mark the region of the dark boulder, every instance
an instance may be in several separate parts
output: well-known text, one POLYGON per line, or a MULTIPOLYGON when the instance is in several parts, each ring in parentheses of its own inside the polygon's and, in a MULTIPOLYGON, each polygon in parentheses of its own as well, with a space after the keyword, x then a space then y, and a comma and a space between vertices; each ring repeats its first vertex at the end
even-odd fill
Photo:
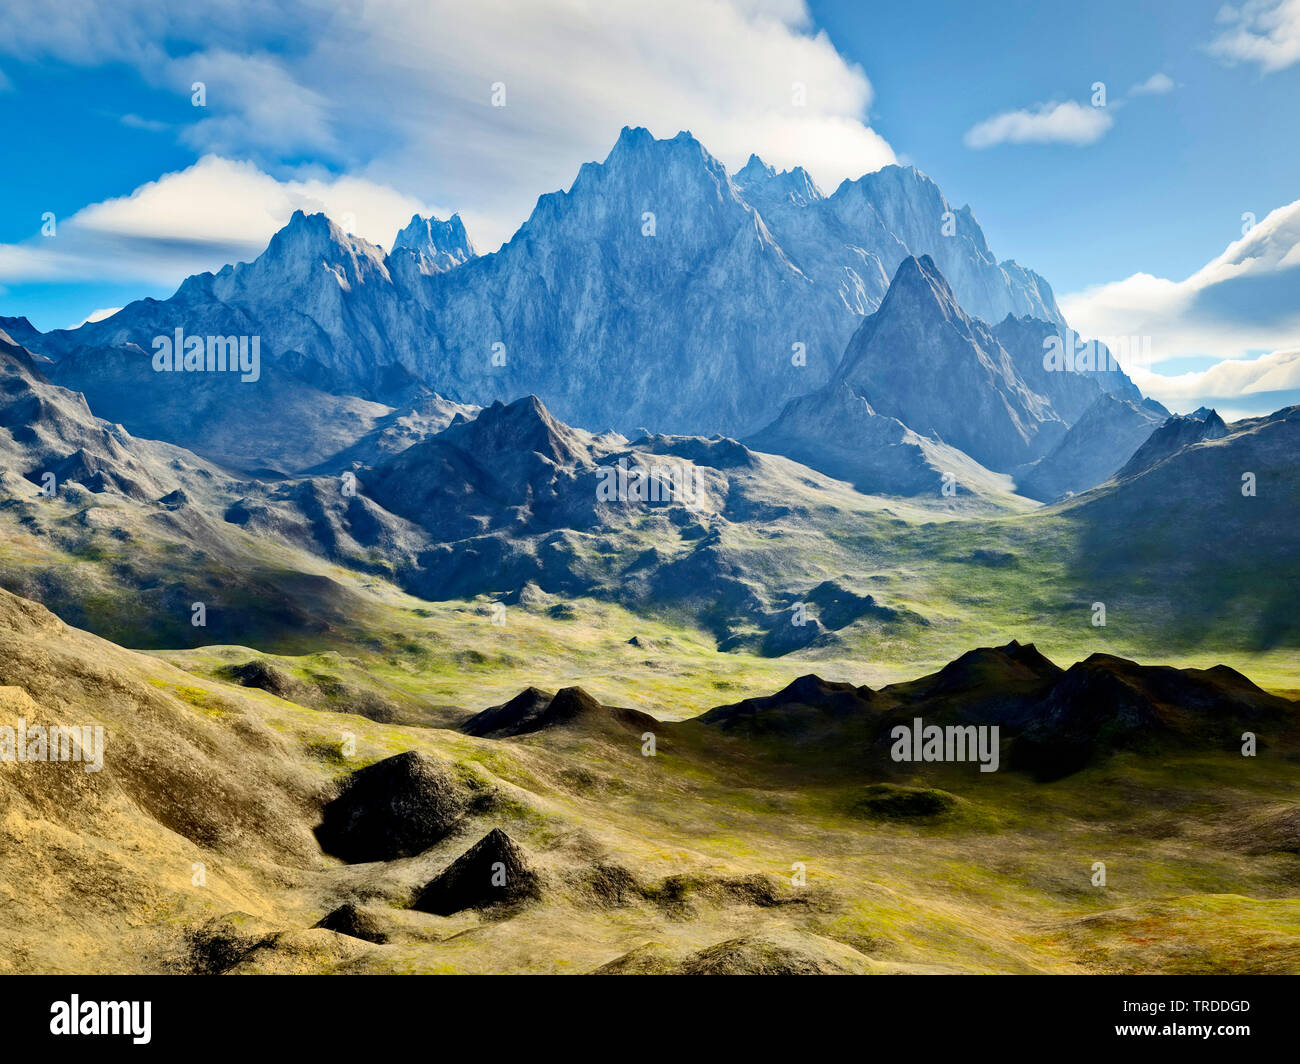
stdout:
POLYGON ((381 928, 379 923, 373 916, 358 908, 353 903, 345 903, 329 913, 313 926, 378 944, 385 944, 388 940, 388 936, 381 928))
POLYGON ((367 767, 352 775, 337 798, 326 805, 316 835, 322 849, 351 863, 392 860, 419 854, 448 835, 461 819, 467 803, 461 786, 441 763, 426 755, 410 750, 367 767))
POLYGON ((414 903, 415 910, 446 916, 468 909, 479 909, 504 904, 515 904, 541 898, 540 878, 531 866, 525 852, 500 828, 491 831, 425 886, 414 903))

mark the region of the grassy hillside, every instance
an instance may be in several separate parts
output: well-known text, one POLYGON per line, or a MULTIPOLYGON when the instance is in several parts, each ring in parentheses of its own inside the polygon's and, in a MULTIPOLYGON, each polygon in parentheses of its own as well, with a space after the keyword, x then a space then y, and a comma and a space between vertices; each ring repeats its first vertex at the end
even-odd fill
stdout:
POLYGON ((663 726, 656 757, 644 757, 637 732, 585 722, 510 740, 475 739, 445 728, 412 727, 308 708, 264 692, 222 684, 63 626, 39 607, 0 595, 2 715, 106 726, 104 772, 88 775, 76 764, 10 765, 0 779, 6 859, 0 867, 4 967, 11 971, 575 972, 610 965, 622 970, 785 970, 891 972, 1300 971, 1300 901, 1295 900, 1297 857, 1269 835, 1280 813, 1293 813, 1295 763, 1193 753, 1163 764, 1126 754, 1053 785, 1018 774, 945 766, 894 783, 953 795, 939 815, 916 818, 875 801, 868 770, 781 766, 758 746, 695 726, 663 726), (405 750, 423 751, 478 797, 460 827, 423 854, 387 862, 348 866, 320 852, 311 837, 322 807, 350 772, 405 750), (493 827, 516 840, 541 879, 540 900, 517 908, 434 916, 410 908, 417 890, 493 827), (387 939, 377 944, 312 926, 345 901, 356 905, 387 939), (1097 860, 1108 867, 1105 888, 1090 884, 1097 860))

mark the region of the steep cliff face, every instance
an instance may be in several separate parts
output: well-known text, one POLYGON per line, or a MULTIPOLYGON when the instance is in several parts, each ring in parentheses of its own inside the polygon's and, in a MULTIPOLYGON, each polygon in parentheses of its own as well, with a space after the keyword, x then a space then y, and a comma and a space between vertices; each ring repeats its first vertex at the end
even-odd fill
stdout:
POLYGON ((1067 341, 1071 334, 1046 321, 1008 315, 996 328, 964 312, 944 276, 930 256, 908 257, 901 263, 878 311, 866 318, 847 346, 845 357, 828 384, 788 403, 774 421, 746 440, 752 446, 791 457, 870 493, 917 495, 942 490, 994 494, 1009 490, 1010 481, 998 475, 1016 471, 1028 477, 1034 497, 1047 498, 1096 485, 1115 472, 1167 412, 1158 404, 1145 400, 1120 369, 1053 371, 1043 361, 1049 340, 1067 341), (1070 440, 1086 439, 1089 452, 1081 462, 1072 460, 1070 440), (1076 417, 1083 426, 1078 434, 1066 434, 1076 417), (1135 396, 1137 401, 1112 395, 1112 390, 1135 396))
MULTIPOLYGON (((1013 314, 1061 323, 1047 282, 1013 263, 997 263, 970 211, 952 209, 933 182, 912 168, 889 167, 824 195, 802 169, 777 174, 756 158, 733 176, 688 133, 658 141, 643 129, 625 129, 605 161, 583 166, 570 190, 541 196, 531 217, 498 253, 478 256, 460 220, 415 219, 398 234, 391 253, 345 232, 324 217, 296 214, 257 260, 188 279, 169 301, 138 301, 105 321, 42 337, 33 347, 60 360, 79 348, 133 347, 138 359, 156 337, 182 326, 188 333, 259 335, 268 379, 285 372, 327 390, 389 401, 415 379, 453 400, 481 404, 536 393, 564 420, 587 428, 740 434, 770 422, 786 401, 828 381, 857 325, 882 301, 892 275, 908 255, 931 254, 966 312, 995 321, 1013 314)), ((150 367, 127 360, 109 377, 93 374, 96 406, 138 389, 150 367)), ((53 375, 73 388, 88 367, 71 363, 53 375)))
POLYGON ((1017 490, 1028 497, 1049 501, 1096 486, 1114 475, 1168 417, 1168 411, 1156 401, 1149 399, 1136 402, 1103 392, 1075 423, 1057 446, 1037 461, 1016 473, 1017 490))
POLYGON ((1065 434, 1066 426, 1047 398, 1032 390, 1018 373, 1015 362, 986 324, 965 314, 933 260, 926 256, 903 261, 879 310, 866 321, 851 340, 837 374, 881 414, 898 419, 914 431, 957 447, 985 466, 1005 471, 1040 454, 1065 434))

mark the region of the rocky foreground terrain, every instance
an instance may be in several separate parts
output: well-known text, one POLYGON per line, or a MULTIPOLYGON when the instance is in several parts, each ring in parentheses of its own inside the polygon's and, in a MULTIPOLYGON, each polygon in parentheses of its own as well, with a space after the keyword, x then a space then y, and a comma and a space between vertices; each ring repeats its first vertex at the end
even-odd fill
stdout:
POLYGON ((1300 707, 1227 668, 1176 671, 1098 654, 1064 669, 1021 643, 972 651, 925 678, 875 689, 807 675, 773 695, 748 697, 680 722, 604 704, 584 689, 527 690, 495 707, 453 709, 439 728, 388 723, 296 703, 288 677, 254 653, 218 681, 75 630, 32 602, 0 592, 0 727, 57 723, 105 728, 102 770, 54 761, 0 764, 0 934, 5 972, 751 972, 784 973, 991 972, 1293 972, 1300 968, 1300 902, 1293 899, 1300 826, 1292 781, 1300 751, 1300 707), (890 729, 917 716, 941 726, 1000 725, 1000 769, 983 774, 975 764, 899 763, 890 757, 890 729), (1258 737, 1254 757, 1242 756, 1242 731, 1258 737))

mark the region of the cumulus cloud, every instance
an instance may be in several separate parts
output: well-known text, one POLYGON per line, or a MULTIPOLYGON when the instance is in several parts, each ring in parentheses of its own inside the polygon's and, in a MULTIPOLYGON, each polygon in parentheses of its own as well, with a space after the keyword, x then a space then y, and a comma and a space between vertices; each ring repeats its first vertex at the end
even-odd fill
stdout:
POLYGON ((151 82, 189 98, 193 81, 205 83, 207 103, 177 135, 199 151, 249 159, 278 177, 305 154, 339 171, 459 209, 479 246, 490 249, 512 234, 541 193, 568 186, 583 162, 604 157, 624 125, 644 125, 659 137, 689 129, 730 167, 740 167, 752 151, 781 168, 801 164, 826 188, 895 160, 889 145, 866 123, 873 92, 865 72, 842 57, 825 34, 814 30, 805 0, 661 0, 654 4, 589 4, 566 0, 380 0, 332 7, 325 18, 312 0, 266 5, 247 0, 200 0, 182 5, 130 0, 111 5, 69 0, 52 13, 41 0, 8 0, 0 20, 0 52, 81 64, 128 63, 151 82), (505 107, 493 106, 493 86, 504 86, 505 107), (211 42, 198 52, 168 42, 211 42))
POLYGON ((1114 120, 1105 108, 1086 106, 1073 101, 1040 104, 1032 108, 1000 113, 978 123, 963 136, 965 145, 974 149, 984 149, 1006 143, 1022 144, 1031 143, 1039 144, 1054 143, 1081 146, 1096 142, 1111 128, 1114 120))
POLYGON ((1219 12, 1218 21, 1228 27, 1210 41, 1209 51, 1228 63, 1246 62, 1257 64, 1265 74, 1282 70, 1300 61, 1300 0, 1251 0, 1239 7, 1225 5, 1219 12))
POLYGON ((1151 367, 1176 359, 1217 359, 1219 363, 1202 372, 1167 378, 1154 371, 1133 377, 1140 387, 1162 400, 1199 396, 1208 397, 1300 388, 1294 354, 1300 331, 1300 200, 1275 210, 1253 226, 1247 218, 1248 231, 1195 273, 1180 282, 1143 273, 1062 297, 1059 304, 1070 323, 1084 335, 1114 337, 1151 337, 1151 367), (1260 351, 1273 353, 1262 358, 1246 357, 1260 351))
POLYGON ((1152 335, 1154 362, 1190 356, 1236 357, 1246 350, 1269 350, 1288 346, 1300 333, 1300 305, 1294 296, 1300 289, 1300 200, 1273 211, 1246 232, 1206 265, 1181 282, 1142 273, 1062 297, 1061 306, 1075 328, 1093 335, 1152 335))
POLYGON ((1300 347, 1271 352, 1254 359, 1229 359, 1203 370, 1174 375, 1164 375, 1136 368, 1130 375, 1142 390, 1168 405, 1191 406, 1200 405, 1205 398, 1249 396, 1262 393, 1282 392, 1300 389, 1300 347))
POLYGON ((207 155, 192 166, 141 186, 130 194, 89 206, 59 223, 54 238, 35 237, 24 244, 0 245, 0 280, 67 279, 100 279, 107 261, 112 261, 118 276, 166 284, 176 282, 187 275, 256 256, 296 210, 325 213, 356 235, 387 247, 414 213, 448 215, 448 211, 363 178, 348 177, 277 180, 252 164, 207 155))

